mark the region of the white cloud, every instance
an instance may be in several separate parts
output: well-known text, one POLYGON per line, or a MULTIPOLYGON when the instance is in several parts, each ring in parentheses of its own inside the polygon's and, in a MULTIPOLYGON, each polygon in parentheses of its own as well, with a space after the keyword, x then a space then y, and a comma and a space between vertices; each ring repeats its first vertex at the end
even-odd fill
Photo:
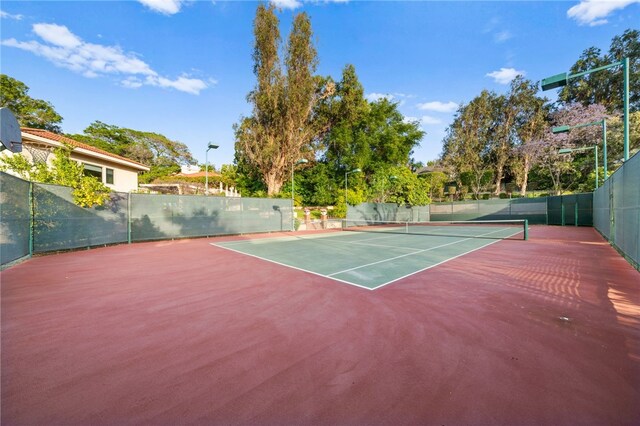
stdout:
POLYGON ((69 48, 74 48, 82 44, 79 38, 73 34, 64 26, 53 24, 33 24, 33 32, 45 41, 60 47, 69 48))
POLYGON ((390 94, 372 93, 370 93, 365 95, 365 97, 368 101, 373 102, 380 101, 378 100, 385 99, 392 101, 394 98, 394 96, 390 94))
POLYGON ((434 102, 418 103, 417 108, 421 110, 448 113, 455 111, 459 107, 456 103, 451 101, 447 102, 433 101, 434 102))
POLYGON ((140 87, 144 84, 143 83, 139 78, 131 76, 132 77, 128 77, 121 82, 122 86, 127 88, 131 88, 135 89, 140 87))
POLYGON ((492 78, 493 78, 496 83, 503 84, 509 84, 516 76, 520 75, 524 76, 526 75, 525 71, 519 70, 512 68, 502 68, 498 71, 494 71, 485 75, 492 78))
POLYGON ((502 30, 495 34, 494 35, 494 41, 497 43, 501 43, 513 38, 513 36, 511 32, 507 30, 502 30))
POLYGON ((622 9, 634 3, 640 3, 640 0, 611 0, 607 1, 599 0, 581 0, 580 3, 570 8, 567 12, 568 17, 576 20, 579 25, 584 25, 595 26, 605 24, 608 22, 605 18, 618 9, 622 9))
POLYGON ((415 117, 411 116, 406 116, 403 118, 403 122, 408 123, 418 123, 423 126, 428 125, 435 125, 442 124, 442 120, 439 119, 434 117, 428 116, 425 115, 420 118, 415 117))
POLYGON ((197 95, 199 92, 207 87, 206 83, 204 81, 197 79, 189 78, 184 75, 175 80, 171 80, 163 77, 155 76, 148 76, 146 79, 146 83, 150 85, 166 88, 173 88, 180 91, 197 95))
POLYGON ((202 90, 206 89, 209 85, 200 79, 190 78, 184 74, 174 80, 161 76, 146 63, 132 53, 124 52, 119 46, 108 46, 85 42, 64 26, 53 24, 35 24, 32 29, 45 43, 35 41, 21 42, 13 38, 1 41, 2 45, 21 49, 42 57, 58 66, 69 69, 89 78, 94 78, 107 75, 119 75, 124 77, 121 83, 124 87, 137 88, 143 85, 147 85, 173 89, 192 94, 198 94, 202 90))
POLYGON ((322 3, 347 3, 351 0, 269 0, 273 5, 280 9, 288 9, 293 10, 303 6, 303 3, 311 3, 315 4, 322 3))
POLYGON ((5 19, 23 20, 23 15, 18 14, 16 15, 12 14, 2 11, 0 11, 0 18, 5 19))
POLYGON ((302 2, 297 0, 271 0, 271 3, 278 8, 283 9, 290 9, 292 10, 298 8, 302 6, 302 2))
POLYGON ((425 125, 435 125, 440 124, 443 122, 440 119, 426 115, 421 117, 420 122, 425 125))
POLYGON ((159 13, 166 15, 171 15, 175 14, 179 12, 182 6, 187 1, 183 0, 137 0, 142 4, 152 10, 159 13))

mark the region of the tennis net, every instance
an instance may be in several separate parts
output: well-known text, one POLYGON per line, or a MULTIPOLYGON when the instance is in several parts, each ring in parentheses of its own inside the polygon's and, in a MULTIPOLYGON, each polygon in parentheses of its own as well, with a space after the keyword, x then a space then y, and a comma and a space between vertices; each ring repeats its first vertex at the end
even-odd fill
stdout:
POLYGON ((412 234, 450 237, 528 240, 528 220, 498 220, 476 221, 451 221, 447 222, 441 221, 434 222, 386 221, 358 220, 345 219, 342 224, 342 231, 369 232, 400 234, 412 234))

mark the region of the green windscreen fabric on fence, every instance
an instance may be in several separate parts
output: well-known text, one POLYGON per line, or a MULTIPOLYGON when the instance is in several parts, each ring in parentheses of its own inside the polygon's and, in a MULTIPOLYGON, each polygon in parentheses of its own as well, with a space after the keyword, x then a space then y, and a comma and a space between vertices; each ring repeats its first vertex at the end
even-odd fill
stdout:
POLYGON ((603 235, 620 251, 625 255, 636 268, 640 269, 640 154, 636 154, 627 161, 611 176, 607 179, 602 187, 595 191, 593 199, 594 207, 594 223, 596 228, 603 235))
POLYGON ((578 226, 593 226, 593 193, 584 193, 580 194, 576 194, 577 202, 577 216, 576 221, 578 226))
POLYGON ((512 199, 478 200, 430 204, 430 220, 435 221, 490 220, 522 220, 527 219, 530 224, 542 224, 546 223, 546 210, 547 208, 546 199, 534 198, 516 198, 512 199))
POLYGON ((347 219, 362 221, 382 221, 389 220, 394 221, 417 222, 424 222, 430 220, 430 210, 429 206, 422 206, 398 205, 394 203, 362 203, 355 206, 348 206, 347 213, 347 219))
POLYGON ((33 183, 34 221, 33 248, 35 252, 45 252, 127 242, 128 238, 127 210, 128 194, 112 192, 108 201, 102 206, 87 208, 80 207, 73 202, 72 188, 49 184, 33 183))
POLYGON ((620 229, 622 236, 618 238, 618 245, 630 258, 634 260, 636 267, 640 266, 640 155, 636 154, 629 161, 625 162, 622 175, 622 197, 623 201, 620 209, 615 212, 622 217, 616 216, 616 230, 620 229))
POLYGON ((30 254, 29 242, 30 238, 31 214, 30 191, 30 183, 0 171, 0 265, 4 265, 26 256, 30 254))
POLYGON ((548 224, 553 225, 588 226, 593 226, 593 193, 582 193, 580 194, 573 194, 557 196, 551 196, 547 197, 547 202, 548 224))
POLYGON ((610 197, 610 185, 613 179, 607 179, 600 188, 593 192, 593 226, 606 238, 611 240, 611 226, 612 222, 610 204, 609 205, 610 197))
POLYGON ((181 195, 165 195, 131 194, 131 241, 138 241, 205 236, 284 231, 291 230, 291 201, 287 199, 271 199, 216 197, 181 195))

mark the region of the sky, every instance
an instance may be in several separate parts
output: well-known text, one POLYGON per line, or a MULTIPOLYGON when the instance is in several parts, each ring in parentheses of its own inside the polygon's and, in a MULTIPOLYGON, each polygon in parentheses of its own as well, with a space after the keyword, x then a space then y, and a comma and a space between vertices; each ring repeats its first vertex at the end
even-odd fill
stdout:
MULTIPOLYGON (((207 153, 209 162, 217 167, 234 162, 234 124, 253 110, 245 99, 255 85, 253 70, 253 22, 258 1, 165 0, 113 1, 3 1, 0 5, 0 72, 27 84, 31 97, 49 101, 63 118, 62 128, 65 133, 79 133, 96 120, 112 125, 159 133, 186 144, 199 162, 204 164, 208 142, 220 147, 207 153)), ((409 120, 418 120, 426 134, 412 157, 425 163, 440 156, 442 140, 459 104, 468 102, 485 89, 505 94, 513 77, 520 73, 534 82, 569 69, 585 49, 594 46, 606 53, 613 37, 640 24, 640 0, 592 1, 434 1, 272 0, 277 7, 283 41, 287 39, 294 15, 303 11, 310 16, 319 63, 316 73, 340 80, 343 67, 352 63, 370 101, 384 96, 398 103, 398 110, 409 120)), ((555 92, 543 93, 554 100, 555 92)))

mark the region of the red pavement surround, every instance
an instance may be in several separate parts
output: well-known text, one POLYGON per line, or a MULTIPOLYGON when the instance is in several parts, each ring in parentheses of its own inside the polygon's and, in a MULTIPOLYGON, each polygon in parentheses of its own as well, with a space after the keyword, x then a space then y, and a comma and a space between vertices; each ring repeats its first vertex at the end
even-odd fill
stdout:
POLYGON ((204 424, 562 424, 640 424, 640 275, 591 228, 533 227, 530 241, 503 241, 372 292, 211 246, 212 239, 169 241, 125 245, 35 258, 1 272, 2 344, 1 425, 204 424))

